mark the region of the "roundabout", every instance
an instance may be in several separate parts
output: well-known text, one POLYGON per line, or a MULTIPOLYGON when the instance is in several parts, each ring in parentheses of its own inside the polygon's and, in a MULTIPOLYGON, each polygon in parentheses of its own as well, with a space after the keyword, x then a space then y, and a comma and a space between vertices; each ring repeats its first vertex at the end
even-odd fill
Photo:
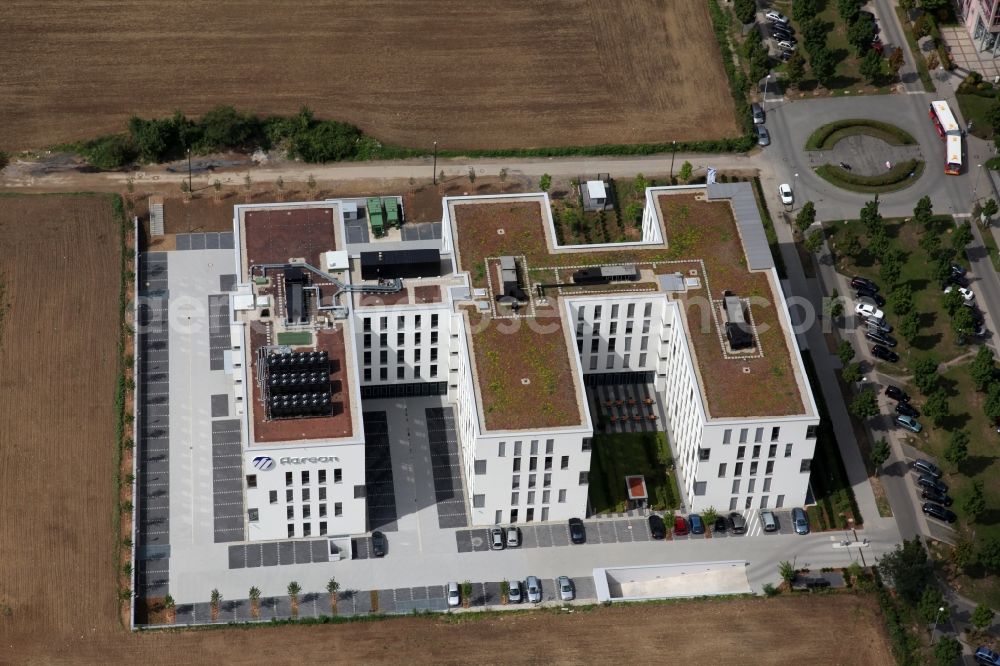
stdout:
POLYGON ((829 183, 841 189, 863 193, 893 192, 909 187, 921 178, 925 165, 920 146, 910 134, 889 123, 860 119, 836 121, 823 126, 814 131, 806 142, 806 150, 811 152, 810 162, 821 164, 813 168, 815 173, 829 183))

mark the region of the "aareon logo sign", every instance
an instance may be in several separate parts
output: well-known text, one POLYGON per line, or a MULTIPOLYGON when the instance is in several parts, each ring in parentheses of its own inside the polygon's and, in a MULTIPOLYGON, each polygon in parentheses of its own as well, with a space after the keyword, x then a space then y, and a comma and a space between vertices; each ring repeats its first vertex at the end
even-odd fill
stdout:
POLYGON ((274 459, 268 456, 258 456, 253 459, 252 464, 254 468, 263 471, 268 471, 274 468, 276 463, 274 459))

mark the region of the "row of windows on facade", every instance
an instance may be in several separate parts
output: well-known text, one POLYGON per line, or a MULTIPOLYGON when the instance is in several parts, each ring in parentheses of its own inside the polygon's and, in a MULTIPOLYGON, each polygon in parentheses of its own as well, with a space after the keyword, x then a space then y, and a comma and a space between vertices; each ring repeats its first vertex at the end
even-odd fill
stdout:
MULTIPOLYGON (((592 344, 597 341, 603 338, 608 338, 613 339, 619 332, 618 321, 608 321, 606 333, 601 331, 602 326, 599 324, 592 329, 588 330, 588 326, 583 322, 577 322, 576 333, 578 340, 582 340, 586 333, 591 335, 592 344)), ((632 336, 634 332, 634 322, 626 320, 623 333, 627 336, 632 336)), ((643 336, 648 336, 651 328, 651 320, 646 319, 642 321, 642 325, 641 332, 643 336)), ((596 348, 592 349, 596 353, 596 348)))
MULTIPOLYGON (((763 441, 765 427, 756 427, 754 435, 754 443, 759 443, 763 441)), ((747 443, 750 428, 741 428, 739 432, 739 438, 738 443, 743 444, 747 443)), ((771 428, 770 441, 775 442, 780 439, 780 426, 775 426, 771 428)), ((817 425, 811 425, 807 427, 806 439, 813 439, 816 437, 817 425)), ((723 434, 723 444, 727 445, 732 443, 732 429, 726 429, 723 434)))
MULTIPOLYGON (((371 317, 363 317, 363 332, 371 332, 373 320, 371 317)), ((388 316, 381 316, 379 319, 379 331, 386 331, 388 328, 388 316)), ((439 314, 430 314, 430 327, 435 330, 438 327, 439 319, 439 314)), ((414 315, 413 327, 418 328, 422 326, 423 321, 421 313, 414 315)), ((402 329, 406 327, 405 315, 398 315, 396 329, 402 329)))
MULTIPOLYGON (((626 306, 626 318, 631 318, 635 316, 636 303, 628 303, 626 306)), ((603 311, 603 305, 595 305, 593 309, 593 315, 592 319, 596 320, 601 318, 603 311)), ((644 302, 643 317, 648 318, 652 316, 652 302, 644 302)), ((617 319, 620 311, 620 304, 612 304, 610 312, 611 319, 617 319)), ((578 321, 584 321, 586 318, 585 313, 588 308, 585 306, 578 309, 578 321)))
MULTIPOLYGON (((591 338, 590 353, 596 355, 599 351, 599 346, 602 338, 596 337, 591 338)), ((617 350, 617 342, 618 338, 612 337, 607 339, 607 352, 613 352, 617 350)), ((640 338, 640 347, 639 351, 648 351, 649 336, 645 335, 640 338)), ((632 351, 632 337, 626 337, 624 340, 624 352, 628 352, 632 351)), ((583 338, 578 336, 577 341, 579 353, 583 354, 583 338)))
MULTIPOLYGON (((321 485, 327 483, 327 469, 321 469, 317 471, 317 483, 321 485)), ((257 488, 257 474, 246 475, 247 488, 257 488)), ((333 468, 333 483, 338 484, 342 483, 342 468, 333 468)), ((301 471, 300 475, 301 485, 309 485, 311 477, 310 471, 301 471)), ((294 473, 290 471, 285 471, 285 486, 293 485, 294 481, 294 473)))
MULTIPOLYGON (((382 349, 379 353, 379 365, 388 365, 388 349, 382 349)), ((396 353, 396 364, 405 364, 405 349, 398 349, 396 353)), ((372 354, 370 350, 363 353, 363 365, 368 366, 372 365, 372 354)), ((434 362, 438 360, 438 347, 432 347, 429 352, 430 361, 434 362)), ((413 362, 418 364, 422 359, 422 350, 418 348, 414 349, 413 362)))
MULTIPOLYGON (((308 519, 312 517, 312 512, 311 505, 306 504, 301 507, 301 518, 308 519)), ((325 518, 328 514, 328 503, 320 503, 318 506, 318 517, 325 518)), ((248 510, 248 515, 250 522, 257 522, 259 519, 259 509, 253 508, 248 510)), ((341 502, 334 502, 333 517, 341 517, 343 514, 343 508, 341 502)), ((295 517, 295 505, 288 505, 286 508, 286 518, 292 521, 295 517)), ((276 491, 271 491, 271 504, 277 504, 277 499, 276 491)))
MULTIPOLYGON (((606 362, 605 369, 610 370, 615 368, 616 356, 612 354, 606 357, 606 362)), ((599 357, 595 355, 590 357, 589 370, 593 371, 598 369, 599 363, 599 357)), ((621 367, 626 368, 630 367, 631 354, 625 353, 622 358, 622 363, 621 367)), ((647 353, 640 353, 638 367, 645 367, 647 360, 647 353)))
MULTIPOLYGON (((534 521, 535 511, 535 507, 530 507, 526 509, 525 522, 529 523, 534 521)), ((519 509, 514 508, 510 510, 510 523, 517 523, 519 520, 519 509)), ((540 521, 545 522, 549 520, 549 507, 542 507, 540 521)), ((495 524, 500 524, 503 520, 503 511, 499 509, 495 513, 495 524)))
MULTIPOLYGON (((759 509, 765 509, 769 508, 770 497, 767 495, 763 495, 760 499, 759 509)), ((730 501, 729 511, 734 511, 738 509, 739 497, 732 497, 730 501)), ((773 508, 778 509, 783 508, 785 496, 783 495, 777 495, 776 502, 773 508)), ((748 510, 753 508, 753 496, 746 496, 744 504, 744 509, 748 510)))
MULTIPOLYGON (((405 366, 396 366, 396 379, 400 380, 405 379, 405 366)), ((388 381, 388 368, 383 367, 379 369, 379 381, 388 381)), ((429 367, 429 377, 434 378, 438 377, 438 364, 431 364, 429 367)), ((412 367, 412 379, 420 379, 422 374, 420 365, 412 367)), ((363 380, 367 382, 372 380, 372 368, 364 368, 363 373, 363 380)))
MULTIPOLYGON (((301 536, 306 537, 312 536, 312 522, 306 522, 302 524, 302 532, 301 536)), ((319 521, 318 526, 318 535, 327 535, 328 531, 328 525, 326 521, 319 521)), ((257 509, 248 509, 248 518, 250 522, 257 522, 259 519, 259 514, 257 509)), ((287 536, 290 538, 296 537, 295 523, 287 523, 287 536)))
MULTIPOLYGON (((363 349, 371 349, 373 340, 371 332, 363 334, 363 349)), ((378 347, 388 347, 388 333, 379 333, 378 347)), ((397 332, 397 338, 396 347, 405 347, 405 332, 397 332)), ((413 346, 419 346, 422 344, 422 333, 418 331, 413 333, 413 346)), ((430 334, 430 344, 434 345, 438 343, 438 332, 433 330, 430 334)))
MULTIPOLYGON (((710 460, 711 449, 699 447, 698 452, 699 462, 706 462, 710 460)), ((775 458, 777 453, 778 444, 770 444, 768 451, 768 458, 775 458)), ((741 460, 745 458, 746 454, 746 446, 738 446, 736 460, 741 460)), ((792 456, 793 448, 793 443, 785 443, 784 457, 788 458, 792 456)), ((757 460, 760 456, 762 445, 754 445, 752 449, 752 458, 757 460)))

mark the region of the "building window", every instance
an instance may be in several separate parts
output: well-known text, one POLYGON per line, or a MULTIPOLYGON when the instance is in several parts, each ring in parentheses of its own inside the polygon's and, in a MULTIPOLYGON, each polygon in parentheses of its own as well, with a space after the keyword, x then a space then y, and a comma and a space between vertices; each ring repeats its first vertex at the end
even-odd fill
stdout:
MULTIPOLYGON (((615 356, 610 354, 607 358, 606 363, 606 369, 610 369, 609 370, 614 368, 615 360, 615 356)), ((610 352, 610 347, 609 350, 610 352)))
POLYGON ((438 358, 438 348, 434 347, 430 349, 430 360, 435 362, 438 358))
POLYGON ((322 501, 327 499, 327 491, 326 487, 321 487, 318 491, 318 498, 321 502, 322 501))
POLYGON ((707 491, 707 482, 703 481, 699 481, 694 483, 694 494, 697 496, 704 496, 707 491))
POLYGON ((437 344, 438 342, 438 332, 433 330, 430 334, 430 340, 431 344, 437 344))
POLYGON ((276 504, 278 501, 278 497, 277 492, 276 490, 272 490, 270 491, 269 492, 269 503, 272 504, 276 504))
POLYGON ((430 319, 431 323, 431 329, 436 328, 438 327, 438 323, 439 315, 437 314, 432 314, 430 319))
POLYGON ((286 489, 286 502, 292 502, 293 500, 293 490, 291 489, 286 489))
POLYGON ((729 506, 730 511, 735 511, 737 507, 738 498, 736 497, 732 497, 730 503, 730 508, 729 506))
POLYGON ((259 519, 259 510, 255 508, 249 508, 248 511, 248 522, 257 522, 259 519))
POLYGON ((592 371, 597 370, 598 362, 598 357, 596 356, 591 356, 589 368, 592 371))
POLYGON ((511 497, 511 504, 512 506, 516 506, 519 502, 519 492, 512 492, 511 497))
POLYGON ((546 456, 544 462, 544 469, 547 470, 551 470, 552 468, 552 456, 546 456))
POLYGON ((517 523, 518 521, 518 516, 519 510, 515 508, 511 510, 510 517, 510 522, 513 523, 517 523))
POLYGON ((594 309, 594 319, 596 320, 601 318, 602 314, 602 306, 600 305, 596 305, 594 309))
POLYGON ((724 478, 726 474, 727 467, 727 463, 720 463, 719 466, 718 477, 720 478, 724 478))
POLYGON ((526 522, 532 522, 534 517, 534 509, 533 507, 529 507, 526 512, 526 522))
POLYGON ((531 488, 535 488, 536 486, 536 481, 537 475, 535 474, 529 474, 528 479, 528 487, 531 488))
POLYGON ((513 461, 513 471, 515 472, 519 472, 521 468, 521 458, 514 458, 513 461))
POLYGON ((545 454, 552 454, 554 450, 554 439, 547 439, 546 443, 545 454))
POLYGON ((288 505, 286 508, 286 518, 290 520, 295 518, 294 517, 294 505, 288 505))
POLYGON ((609 337, 607 350, 610 352, 615 351, 616 347, 616 342, 617 338, 610 338, 609 337))
POLYGON ((301 484, 306 485, 310 483, 310 475, 309 471, 302 471, 301 474, 301 484))
POLYGON ((537 469, 537 457, 530 457, 529 460, 529 471, 536 471, 537 469))
POLYGON ((388 350, 382 349, 379 353, 379 361, 381 365, 386 365, 388 362, 388 350))
POLYGON ((800 472, 804 473, 805 472, 809 472, 811 468, 811 459, 802 459, 800 466, 800 472))
POLYGON ((543 487, 547 487, 546 488, 551 486, 551 479, 552 477, 551 473, 545 473, 543 477, 543 487))
POLYGON ((257 488, 257 477, 254 473, 254 475, 246 475, 247 488, 257 488))
POLYGON ((589 473, 586 471, 581 471, 579 477, 579 485, 584 485, 588 484, 589 480, 589 473))
POLYGON ((318 484, 325 484, 327 481, 327 470, 323 469, 318 471, 318 484))
POLYGON ((287 526, 287 536, 292 539, 295 535, 295 531, 294 524, 290 522, 287 526))
POLYGON ((383 381, 387 381, 387 368, 385 367, 381 367, 379 371, 380 380, 383 381))
POLYGON ((520 486, 520 475, 513 475, 512 478, 512 489, 518 489, 520 486))
POLYGON ((400 366, 401 367, 397 367, 397 379, 401 380, 404 379, 404 367, 400 366))
POLYGON ((414 350, 414 362, 416 363, 421 361, 421 349, 418 348, 414 350))
POLYGON ((371 334, 365 334, 363 337, 363 347, 367 349, 371 347, 372 338, 371 334))
POLYGON ((405 317, 401 315, 397 317, 397 329, 401 329, 405 328, 405 317))
POLYGON ((784 457, 791 457, 792 455, 792 450, 793 444, 791 443, 787 443, 785 447, 784 457))
POLYGON ((640 353, 639 360, 639 365, 640 367, 644 367, 646 366, 647 358, 647 354, 645 353, 640 353))
POLYGON ((514 444, 514 456, 521 456, 522 454, 522 442, 520 441, 515 441, 514 444))
POLYGON ((363 363, 366 367, 367 366, 371 365, 371 352, 366 350, 363 354, 363 363))
POLYGON ((385 316, 381 316, 379 322, 380 322, 379 326, 379 330, 385 330, 388 326, 387 322, 389 318, 385 316))
POLYGON ((772 474, 773 472, 774 466, 774 462, 773 460, 769 460, 766 464, 766 469, 765 473, 768 474, 772 474))
POLYGON ((371 332, 372 328, 372 322, 371 318, 365 317, 363 320, 363 332, 371 332))
POLYGON ((737 455, 737 459, 743 459, 745 456, 745 451, 746 447, 744 446, 739 446, 738 448, 737 455))
POLYGON ((753 493, 755 488, 755 479, 751 478, 748 482, 748 488, 747 492, 749 493, 753 493))
POLYGON ((364 368, 363 373, 363 381, 367 382, 371 381, 372 377, 372 373, 371 368, 364 368))
POLYGON ((342 482, 342 468, 336 468, 332 471, 334 471, 334 484, 338 484, 342 482))
POLYGON ((533 505, 535 502, 535 491, 530 491, 528 492, 527 501, 528 505, 533 505))
POLYGON ((739 443, 743 444, 747 442, 748 428, 741 428, 739 438, 739 443))
POLYGON ((307 503, 310 499, 310 489, 308 488, 303 488, 301 492, 302 496, 302 501, 307 503))
POLYGON ((739 462, 735 464, 734 475, 734 476, 738 477, 742 476, 743 468, 743 462, 739 462))
POLYGON ((380 333, 379 338, 379 346, 381 347, 385 347, 389 346, 387 341, 388 337, 387 333, 380 333))
POLYGON ((560 489, 558 492, 558 502, 561 503, 565 503, 566 501, 566 496, 567 492, 566 489, 560 489))
POLYGON ((549 520, 549 508, 547 507, 543 507, 542 510, 541 517, 541 521, 545 522, 549 520))
POLYGON ((777 498, 775 508, 781 508, 783 507, 784 499, 784 495, 778 495, 777 498))
POLYGON ((477 475, 482 475, 486 474, 486 459, 480 460, 474 460, 474 473, 477 475))
POLYGON ((530 455, 534 456, 538 454, 538 448, 539 440, 531 440, 530 445, 530 455))
POLYGON ((647 351, 648 349, 648 344, 649 338, 647 337, 641 337, 640 342, 640 351, 647 351))
POLYGON ((741 483, 739 479, 735 479, 733 480, 731 493, 734 494, 738 494, 740 491, 740 483, 741 483))
POLYGON ((724 429, 723 444, 727 445, 731 443, 731 438, 732 430, 730 429, 726 429, 725 431, 724 429))
POLYGON ((414 326, 415 328, 419 328, 422 324, 422 315, 418 314, 414 316, 414 326))
POLYGON ((322 520, 319 524, 319 534, 322 535, 326 535, 327 533, 327 522, 322 520))
POLYGON ((397 346, 400 347, 405 345, 405 333, 401 332, 397 332, 397 346))
POLYGON ((592 448, 592 437, 587 437, 582 439, 582 451, 590 451, 592 448))
POLYGON ((752 461, 750 467, 750 474, 752 475, 756 475, 758 470, 758 462, 756 461, 752 461))
POLYGON ((320 503, 318 509, 319 513, 319 517, 326 517, 327 515, 327 504, 325 503, 320 503))
POLYGON ((710 457, 710 449, 704 448, 699 447, 698 456, 699 454, 699 461, 702 462, 708 461, 710 457))
POLYGON ((771 444, 769 447, 768 454, 768 458, 773 458, 776 456, 777 448, 777 444, 771 444))
MULTIPOLYGON (((617 334, 617 322, 613 321, 611 323, 610 321, 609 332, 609 336, 613 336, 617 334)), ((612 306, 615 307, 617 306, 612 306)))
POLYGON ((758 427, 755 431, 755 435, 754 442, 757 443, 762 442, 763 438, 764 428, 758 427))
POLYGON ((435 364, 433 364, 429 366, 430 372, 430 377, 437 377, 438 375, 438 366, 435 364))
POLYGON ((818 427, 817 425, 811 425, 807 427, 806 438, 809 439, 815 439, 817 435, 817 431, 818 427))
POLYGON ((761 450, 761 446, 759 445, 755 445, 754 447, 753 445, 753 450, 752 457, 755 459, 759 458, 761 450))
POLYGON ((747 496, 745 500, 745 509, 748 510, 752 507, 752 496, 747 496))
POLYGON ((286 486, 288 485, 292 485, 293 481, 293 473, 289 471, 285 473, 285 480, 286 486))
POLYGON ((396 363, 399 364, 405 363, 405 350, 398 348, 396 356, 396 363))
POLYGON ((307 504, 302 506, 302 516, 305 520, 305 518, 310 518, 311 516, 311 506, 307 504))
POLYGON ((498 457, 505 457, 505 443, 506 442, 502 441, 498 443, 498 457))
POLYGON ((561 464, 560 469, 564 470, 568 469, 569 465, 569 456, 561 456, 561 464))
POLYGON ((417 331, 414 335, 414 343, 419 346, 421 343, 421 333, 417 331))
POLYGON ((598 353, 599 349, 599 338, 595 337, 591 341, 591 350, 591 354, 598 353))
POLYGON ((775 442, 779 440, 780 436, 780 427, 772 427, 771 436, 771 442, 775 442))
POLYGON ((760 508, 762 509, 766 509, 768 504, 769 496, 765 495, 761 498, 760 508))
POLYGON ((502 510, 498 509, 497 509, 495 513, 495 519, 494 523, 498 525, 502 522, 502 510))
POLYGON ((334 516, 337 517, 343 516, 342 515, 343 510, 341 502, 334 502, 334 516))
POLYGON ((763 492, 769 492, 771 488, 772 478, 769 477, 764 479, 763 492))

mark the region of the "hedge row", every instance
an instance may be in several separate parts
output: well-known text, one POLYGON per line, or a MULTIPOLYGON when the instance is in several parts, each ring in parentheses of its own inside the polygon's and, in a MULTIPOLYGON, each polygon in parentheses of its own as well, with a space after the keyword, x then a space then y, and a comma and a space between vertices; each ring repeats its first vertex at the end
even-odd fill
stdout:
POLYGON ((713 26, 713 30, 719 47, 733 100, 738 122, 746 135, 745 139, 749 145, 748 149, 755 143, 753 122, 747 99, 750 84, 743 72, 737 65, 730 43, 729 34, 732 22, 730 16, 721 8, 716 0, 708 0, 709 11, 713 26))
POLYGON ((843 130, 853 128, 870 128, 895 139, 899 143, 893 145, 915 145, 916 141, 913 136, 895 125, 879 121, 867 119, 845 119, 823 125, 813 132, 806 143, 805 150, 825 150, 833 147, 826 144, 834 133, 843 130))
POLYGON ((870 188, 879 188, 890 187, 901 184, 910 178, 911 173, 918 178, 924 164, 921 160, 911 159, 897 164, 882 174, 871 176, 864 176, 847 171, 838 166, 826 164, 816 169, 817 174, 836 185, 844 184, 846 190, 853 187, 870 188))

